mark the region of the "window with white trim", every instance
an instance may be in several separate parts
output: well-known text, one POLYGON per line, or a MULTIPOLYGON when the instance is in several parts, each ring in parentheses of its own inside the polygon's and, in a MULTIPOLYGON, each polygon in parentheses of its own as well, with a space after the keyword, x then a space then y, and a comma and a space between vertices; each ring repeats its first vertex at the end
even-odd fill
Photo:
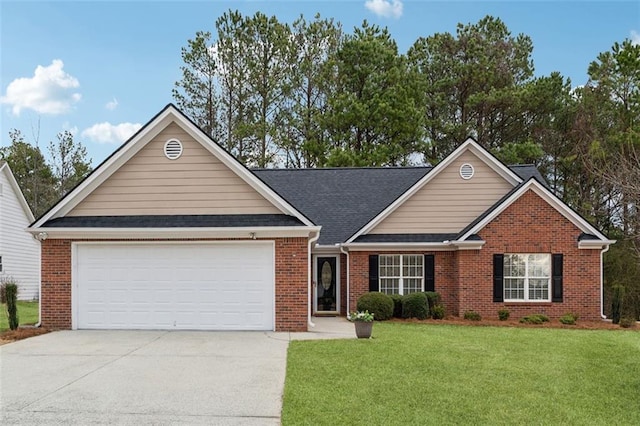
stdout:
POLYGON ((3 271, 2 256, 0 256, 0 272, 4 272, 3 271))
POLYGON ((386 294, 398 294, 403 295, 423 291, 424 285, 424 255, 379 255, 379 291, 386 294))
POLYGON ((503 270, 504 274, 504 301, 542 301, 546 302, 551 300, 550 284, 551 278, 551 254, 505 254, 503 270))

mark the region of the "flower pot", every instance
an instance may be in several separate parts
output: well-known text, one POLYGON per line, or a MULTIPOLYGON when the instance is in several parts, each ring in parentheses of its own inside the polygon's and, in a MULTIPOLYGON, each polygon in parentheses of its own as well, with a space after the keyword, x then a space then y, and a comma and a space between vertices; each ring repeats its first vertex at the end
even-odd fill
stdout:
POLYGON ((354 322, 355 326, 356 336, 359 338, 370 338, 372 333, 373 322, 369 321, 370 322, 360 321, 356 321, 354 322))

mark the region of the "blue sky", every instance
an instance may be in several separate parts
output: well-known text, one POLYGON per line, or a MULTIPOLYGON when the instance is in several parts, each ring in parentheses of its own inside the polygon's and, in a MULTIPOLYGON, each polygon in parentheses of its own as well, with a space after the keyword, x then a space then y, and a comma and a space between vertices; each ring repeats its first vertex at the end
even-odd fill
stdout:
POLYGON ((537 76, 548 75, 554 70, 571 79, 574 86, 587 82, 587 68, 600 52, 609 50, 614 42, 629 38, 640 43, 640 1, 439 1, 381 0, 315 1, 104 1, 44 2, 0 0, 0 146, 9 145, 8 130, 18 128, 33 144, 39 131, 39 145, 46 153, 46 146, 61 130, 71 130, 86 147, 96 166, 141 125, 145 123, 172 100, 171 89, 180 76, 180 50, 198 30, 214 31, 215 19, 231 8, 249 16, 257 11, 277 16, 280 21, 290 23, 301 14, 310 20, 317 13, 340 22, 349 33, 364 20, 388 27, 403 54, 418 37, 441 32, 455 33, 457 23, 475 23, 487 14, 501 18, 513 34, 524 33, 532 38, 534 49, 533 58, 537 76))

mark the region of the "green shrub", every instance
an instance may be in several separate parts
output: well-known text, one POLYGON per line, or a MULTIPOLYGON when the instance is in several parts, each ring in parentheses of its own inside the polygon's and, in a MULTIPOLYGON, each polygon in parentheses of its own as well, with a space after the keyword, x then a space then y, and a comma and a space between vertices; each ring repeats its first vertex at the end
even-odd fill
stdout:
POLYGON ((424 293, 427 298, 429 311, 432 312, 433 308, 437 305, 441 305, 441 297, 439 293, 438 292, 434 292, 428 291, 430 292, 424 292, 424 293))
POLYGON ((16 282, 6 282, 3 284, 6 301, 6 306, 8 317, 8 322, 10 330, 16 330, 19 324, 17 308, 17 298, 18 288, 16 282))
POLYGON ((427 299, 426 295, 423 293, 411 293, 403 297, 402 310, 402 314, 403 318, 416 318, 420 320, 428 319, 429 315, 429 311, 427 299))
POLYGON ((521 318, 519 323, 532 324, 541 324, 549 321, 549 319, 546 315, 542 314, 532 314, 521 318))
POLYGON ((464 319, 467 320, 475 321, 479 321, 481 320, 481 316, 478 312, 471 310, 467 310, 469 311, 465 311, 464 315, 464 319))
POLYGON ((559 320, 562 324, 569 325, 574 325, 578 319, 580 317, 576 314, 572 313, 567 313, 559 318, 559 320))
POLYGON ((498 311, 498 317, 500 321, 504 321, 508 320, 510 315, 510 311, 508 309, 504 308, 499 310, 498 311))
POLYGON ((445 308, 443 305, 436 305, 432 308, 431 312, 432 318, 436 320, 442 319, 444 318, 446 313, 445 308))
POLYGON ((394 318, 402 318, 402 308, 403 296, 402 296, 398 294, 397 294, 390 295, 391 299, 392 299, 394 304, 393 315, 394 318))
POLYGON ((375 315, 374 316, 375 320, 382 321, 392 318, 394 310, 394 302, 391 297, 383 293, 377 292, 369 292, 362 295, 357 302, 357 311, 367 311, 375 315))
POLYGON ((620 327, 626 328, 630 328, 635 326, 636 322, 636 320, 632 318, 621 318, 619 322, 620 327))
POLYGON ((617 284, 612 287, 612 320, 613 324, 619 324, 621 317, 622 306, 624 298, 625 288, 621 285, 617 284))

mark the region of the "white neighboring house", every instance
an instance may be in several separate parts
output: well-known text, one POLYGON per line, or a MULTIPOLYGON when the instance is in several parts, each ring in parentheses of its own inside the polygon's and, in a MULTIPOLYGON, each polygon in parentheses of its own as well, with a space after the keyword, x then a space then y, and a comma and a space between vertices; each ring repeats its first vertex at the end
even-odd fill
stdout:
POLYGON ((18 283, 18 300, 30 300, 39 299, 40 267, 40 243, 25 229, 34 221, 34 217, 7 163, 0 159, 0 278, 12 278, 18 283))

